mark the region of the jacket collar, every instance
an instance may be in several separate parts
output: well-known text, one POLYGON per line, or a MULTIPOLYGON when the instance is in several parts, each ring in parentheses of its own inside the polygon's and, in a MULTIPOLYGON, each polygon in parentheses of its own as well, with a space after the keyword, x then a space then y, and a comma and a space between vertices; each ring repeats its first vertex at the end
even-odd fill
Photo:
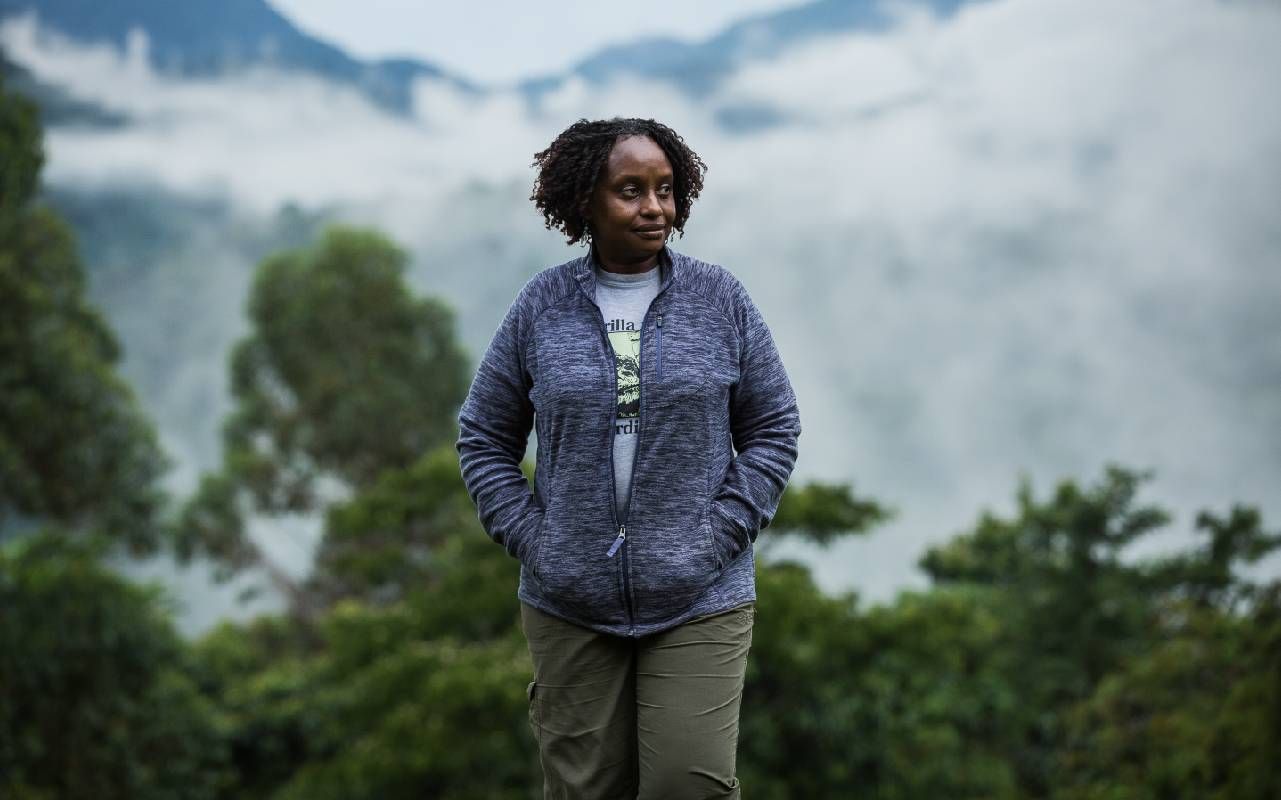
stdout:
MULTIPOLYGON (((596 278, 594 268, 600 265, 595 255, 594 243, 589 245, 587 254, 576 261, 573 270, 575 279, 589 298, 595 303, 596 278)), ((682 260, 681 254, 673 250, 666 244, 659 252, 658 259, 660 273, 659 294, 665 291, 675 278, 682 260)))

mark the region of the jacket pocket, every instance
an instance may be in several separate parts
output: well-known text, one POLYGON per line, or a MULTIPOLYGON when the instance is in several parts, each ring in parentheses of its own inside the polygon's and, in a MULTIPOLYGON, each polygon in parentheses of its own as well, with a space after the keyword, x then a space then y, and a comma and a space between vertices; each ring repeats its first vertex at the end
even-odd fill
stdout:
POLYGON ((716 533, 712 526, 712 516, 709 509, 703 516, 703 527, 707 540, 708 546, 712 552, 718 570, 723 569, 727 559, 721 554, 720 550, 717 546, 716 533))
POLYGON ((743 552, 740 541, 731 528, 731 524, 728 519, 714 510, 709 502, 709 527, 711 539, 718 563, 721 568, 738 558, 743 552))
POLYGON ((656 325, 657 333, 657 378, 661 381, 663 376, 662 359, 662 313, 657 315, 656 325))
POLYGON ((683 406, 706 401, 709 396, 716 394, 719 387, 727 387, 736 377, 738 360, 737 333, 725 323, 708 315, 708 309, 695 310, 682 303, 675 303, 666 307, 656 320, 654 382, 641 390, 650 389, 649 401, 668 406, 683 406))
POLYGON ((540 513, 537 525, 532 535, 532 541, 528 549, 531 554, 526 566, 538 577, 538 564, 541 553, 544 536, 545 522, 548 513, 545 509, 540 513))
POLYGON ((652 523, 629 530, 630 572, 638 621, 651 622, 664 620, 686 608, 717 578, 721 569, 717 555, 708 510, 704 507, 701 514, 691 521, 687 515, 682 521, 668 516, 656 517, 652 523))
POLYGON ((585 514, 582 508, 573 503, 564 503, 553 500, 545 514, 533 571, 541 589, 542 597, 565 611, 575 613, 583 619, 606 619, 615 608, 622 609, 614 560, 605 555, 611 536, 611 524, 606 520, 598 520, 585 514))

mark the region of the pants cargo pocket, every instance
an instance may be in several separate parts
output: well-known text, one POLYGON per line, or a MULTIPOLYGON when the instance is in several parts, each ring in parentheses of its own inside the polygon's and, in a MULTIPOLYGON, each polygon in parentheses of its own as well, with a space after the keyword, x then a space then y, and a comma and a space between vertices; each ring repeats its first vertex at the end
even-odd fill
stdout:
POLYGON ((539 716, 537 712, 537 689, 536 680, 529 682, 526 690, 528 710, 528 722, 536 742, 540 748, 542 743, 539 725, 539 716))

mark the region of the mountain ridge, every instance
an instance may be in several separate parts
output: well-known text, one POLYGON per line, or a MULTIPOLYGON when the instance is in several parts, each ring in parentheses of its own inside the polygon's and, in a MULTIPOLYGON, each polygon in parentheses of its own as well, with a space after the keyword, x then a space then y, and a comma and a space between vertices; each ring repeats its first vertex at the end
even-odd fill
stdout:
POLYGON ((142 29, 148 36, 147 58, 158 72, 187 76, 209 75, 265 64, 317 74, 343 84, 356 86, 380 106, 400 114, 412 109, 412 81, 425 76, 444 81, 466 92, 479 91, 478 85, 426 61, 397 58, 363 61, 351 57, 338 46, 304 32, 264 0, 188 0, 179 4, 157 0, 114 0, 110 4, 83 0, 0 0, 0 20, 33 12, 41 27, 47 26, 78 42, 108 42, 124 50, 132 30, 142 29))
MULTIPOLYGON (((87 0, 0 0, 0 20, 33 12, 40 24, 80 42, 108 42, 124 50, 135 27, 147 32, 147 59, 157 71, 183 75, 209 75, 263 63, 308 72, 359 88, 379 105, 402 115, 412 111, 412 83, 421 76, 443 81, 464 92, 482 94, 505 87, 484 85, 418 58, 398 57, 365 61, 352 57, 336 45, 305 32, 264 0, 187 0, 179 4, 155 0, 114 0, 109 4, 87 0)), ((707 96, 731 72, 745 62, 774 56, 817 36, 854 30, 883 31, 893 24, 892 4, 886 0, 816 0, 803 5, 756 14, 731 24, 710 38, 689 42, 669 36, 648 36, 598 49, 565 70, 525 79, 510 85, 532 103, 576 76, 597 85, 628 74, 668 82, 693 97, 707 96)), ((983 0, 905 0, 946 19, 964 5, 983 0)))
MULTIPOLYGON (((733 23, 720 32, 700 41, 688 42, 667 36, 644 37, 624 44, 605 47, 582 59, 567 71, 517 82, 519 89, 536 96, 553 89, 570 76, 578 76, 592 83, 603 83, 620 74, 632 73, 670 81, 696 97, 707 96, 721 80, 745 61, 772 57, 792 46, 820 35, 858 30, 877 32, 887 30, 895 21, 889 5, 883 0, 817 0, 802 5, 753 15, 733 23), (658 62, 651 53, 657 48, 665 48, 664 59, 658 62)), ((909 5, 927 9, 942 18, 950 17, 962 6, 981 0, 910 0, 909 5)))

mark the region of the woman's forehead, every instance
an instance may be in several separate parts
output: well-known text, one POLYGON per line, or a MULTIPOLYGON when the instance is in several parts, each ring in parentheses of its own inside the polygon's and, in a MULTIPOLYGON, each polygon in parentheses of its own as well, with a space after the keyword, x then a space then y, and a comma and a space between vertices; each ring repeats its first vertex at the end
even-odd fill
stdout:
POLYGON ((606 162, 611 174, 627 170, 644 170, 646 173, 655 169, 670 171, 671 166, 662 148, 648 136, 637 134, 620 137, 615 143, 606 162))

